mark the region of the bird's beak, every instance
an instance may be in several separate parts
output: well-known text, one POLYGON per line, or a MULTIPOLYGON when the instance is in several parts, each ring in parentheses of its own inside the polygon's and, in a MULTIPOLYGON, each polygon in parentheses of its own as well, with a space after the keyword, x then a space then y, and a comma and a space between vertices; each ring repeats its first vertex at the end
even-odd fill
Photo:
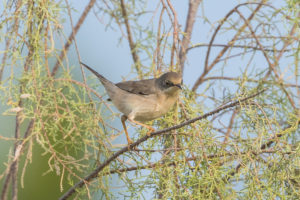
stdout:
POLYGON ((174 86, 178 87, 179 89, 183 89, 182 88, 181 84, 174 84, 174 86))

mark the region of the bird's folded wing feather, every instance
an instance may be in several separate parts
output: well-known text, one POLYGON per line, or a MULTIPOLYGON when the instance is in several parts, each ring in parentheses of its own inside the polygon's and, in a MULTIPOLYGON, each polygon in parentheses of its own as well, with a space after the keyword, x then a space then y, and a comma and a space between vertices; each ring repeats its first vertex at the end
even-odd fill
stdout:
POLYGON ((133 81, 128 81, 117 83, 116 85, 120 88, 128 92, 135 94, 143 95, 147 95, 156 93, 155 86, 155 80, 153 79, 145 79, 147 80, 133 81))
MULTIPOLYGON (((122 82, 115 84, 119 88, 131 93, 141 95, 146 95, 153 94, 156 92, 155 87, 155 80, 153 79, 144 79, 146 80, 134 81, 128 81, 122 82)), ((81 62, 82 65, 84 66, 97 76, 105 87, 106 83, 107 84, 113 85, 113 83, 108 80, 100 74, 91 68, 87 65, 81 62)))

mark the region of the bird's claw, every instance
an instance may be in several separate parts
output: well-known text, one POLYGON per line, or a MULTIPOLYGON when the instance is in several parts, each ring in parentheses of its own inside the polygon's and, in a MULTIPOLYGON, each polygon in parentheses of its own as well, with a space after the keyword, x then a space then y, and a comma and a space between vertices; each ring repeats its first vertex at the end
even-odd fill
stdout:
POLYGON ((128 150, 134 149, 134 146, 132 149, 131 145, 133 144, 133 141, 130 139, 127 140, 128 144, 128 150))
POLYGON ((151 130, 146 133, 148 137, 150 137, 152 132, 156 131, 155 130, 154 128, 150 128, 148 129, 151 130))

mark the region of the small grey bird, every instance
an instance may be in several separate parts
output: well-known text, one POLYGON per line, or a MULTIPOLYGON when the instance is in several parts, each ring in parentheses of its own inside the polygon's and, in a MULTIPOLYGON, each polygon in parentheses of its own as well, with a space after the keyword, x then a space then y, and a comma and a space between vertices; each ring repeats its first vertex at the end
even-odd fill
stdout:
POLYGON ((168 72, 162 75, 158 78, 148 79, 137 81, 128 81, 122 82, 115 84, 110 81, 85 64, 81 62, 82 65, 88 69, 97 76, 105 88, 110 99, 119 111, 123 113, 121 119, 122 123, 126 136, 128 144, 129 145, 134 142, 129 137, 125 123, 127 119, 132 122, 147 128, 150 131, 146 134, 150 136, 151 132, 155 131, 154 128, 148 125, 141 123, 155 119, 165 114, 174 104, 178 98, 179 93, 182 88, 182 76, 175 72, 168 72))

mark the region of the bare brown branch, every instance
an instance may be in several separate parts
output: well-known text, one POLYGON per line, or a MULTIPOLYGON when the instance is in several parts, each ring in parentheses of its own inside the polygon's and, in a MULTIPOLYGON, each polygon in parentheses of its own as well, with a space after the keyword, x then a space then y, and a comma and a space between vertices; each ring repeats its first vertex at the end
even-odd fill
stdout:
MULTIPOLYGON (((204 69, 202 73, 195 83, 192 88, 193 91, 197 91, 196 90, 203 81, 204 78, 215 65, 221 58, 229 48, 230 46, 234 45, 234 43, 247 26, 246 22, 242 25, 233 38, 229 41, 227 46, 224 47, 216 57, 213 62, 209 65, 208 66, 209 57, 211 49, 211 45, 212 45, 215 38, 221 27, 224 23, 232 14, 236 12, 236 11, 239 7, 244 6, 249 4, 251 3, 243 3, 245 4, 240 4, 238 5, 228 13, 218 26, 215 31, 210 41, 206 56, 204 69)), ((252 20, 257 12, 259 11, 265 1, 266 0, 262 0, 255 9, 252 13, 247 19, 248 22, 252 20)))
MULTIPOLYGON (((195 48, 204 47, 209 47, 207 46, 216 47, 222 47, 237 48, 248 49, 259 50, 260 52, 261 48, 255 46, 245 45, 236 45, 220 44, 211 44, 213 45, 205 44, 197 44, 192 46, 187 49, 187 52, 195 48)), ((279 52, 277 51, 289 52, 293 50, 291 49, 287 49, 281 50, 283 49, 278 50, 280 49, 268 48, 264 47, 263 50, 267 52, 279 52)))
POLYGON ((90 0, 90 1, 86 7, 85 8, 83 12, 73 30, 69 36, 67 42, 66 42, 62 51, 52 71, 51 75, 54 76, 57 72, 59 67, 62 63, 72 43, 75 36, 78 32, 80 28, 87 16, 91 9, 94 5, 96 1, 97 0, 90 0))
MULTIPOLYGON (((293 125, 289 125, 280 132, 275 134, 265 143, 261 145, 260 150, 265 150, 271 146, 272 144, 277 142, 279 138, 285 135, 289 129, 293 128, 293 125)), ((240 169, 246 165, 246 163, 242 162, 244 163, 239 163, 236 167, 234 171, 232 171, 228 177, 227 176, 226 181, 228 181, 236 174, 240 171, 240 169)), ((294 126, 297 127, 298 127, 300 123, 300 120, 298 120, 296 125, 294 126)), ((251 151, 252 154, 257 155, 254 151, 251 151)))
POLYGON ((186 21, 185 33, 184 31, 181 47, 179 53, 179 62, 181 73, 183 73, 184 69, 184 65, 186 58, 187 49, 190 43, 192 33, 196 17, 199 5, 202 0, 190 0, 189 2, 189 6, 188 15, 186 21))
POLYGON ((171 60, 170 65, 172 68, 174 64, 173 62, 175 54, 176 51, 177 53, 178 43, 179 42, 178 35, 178 24, 177 13, 174 8, 170 1, 171 0, 166 0, 168 5, 172 12, 174 17, 173 22, 173 43, 171 51, 171 60))
MULTIPOLYGON (((5 45, 5 51, 3 55, 2 60, 0 71, 0 83, 2 80, 2 78, 5 65, 7 57, 7 53, 8 53, 7 51, 11 48, 10 45, 11 39, 9 38, 7 38, 5 45)), ((16 8, 14 13, 15 19, 15 21, 13 27, 13 32, 17 32, 19 25, 19 19, 17 18, 20 6, 21 6, 22 1, 20 0, 18 0, 16 4, 16 8)))
MULTIPOLYGON (((203 82, 210 80, 220 80, 237 81, 242 81, 240 80, 242 79, 233 77, 219 76, 214 76, 210 77, 207 77, 203 79, 203 82)), ((249 82, 253 82, 257 83, 261 82, 262 83, 273 84, 278 85, 279 83, 272 81, 267 81, 257 80, 249 78, 247 78, 246 81, 249 82)), ((300 85, 294 84, 281 84, 285 87, 287 87, 300 88, 300 85)))
MULTIPOLYGON (((260 42, 250 24, 248 20, 245 19, 245 18, 240 11, 236 10, 236 11, 243 20, 244 20, 245 24, 249 29, 252 35, 263 54, 266 60, 269 65, 270 71, 272 70, 275 75, 277 79, 280 83, 282 82, 281 78, 278 72, 275 67, 276 64, 280 58, 282 54, 282 50, 280 53, 278 57, 278 59, 276 59, 276 63, 272 63, 267 53, 264 49, 262 44, 260 42)), ((282 90, 286 95, 290 103, 296 112, 297 109, 295 103, 288 92, 284 86, 283 88, 281 83, 280 85, 282 90)), ((296 25, 295 23, 291 31, 291 34, 293 34, 295 30, 296 25)), ((284 46, 282 49, 283 51, 286 47, 286 44, 287 46, 290 42, 289 40, 284 46)))
POLYGON ((131 52, 132 57, 134 62, 135 68, 137 72, 140 79, 144 78, 143 77, 143 74, 141 70, 141 64, 140 59, 137 53, 137 49, 135 44, 133 40, 131 29, 131 27, 130 27, 127 13, 125 5, 124 0, 120 0, 121 4, 122 13, 124 20, 125 25, 127 33, 127 36, 131 52))

